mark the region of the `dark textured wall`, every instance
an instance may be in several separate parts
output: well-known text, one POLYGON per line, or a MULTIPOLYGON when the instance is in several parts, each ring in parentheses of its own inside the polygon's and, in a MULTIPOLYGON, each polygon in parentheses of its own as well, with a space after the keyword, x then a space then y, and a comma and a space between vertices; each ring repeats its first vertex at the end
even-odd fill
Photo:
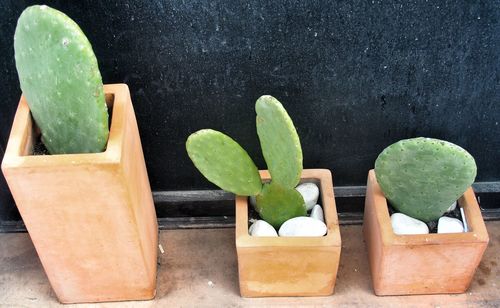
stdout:
MULTIPOLYGON (((185 153, 184 141, 191 132, 208 127, 224 131, 243 145, 261 168, 265 167, 260 151, 255 128, 254 102, 261 94, 271 94, 280 99, 293 119, 302 141, 305 167, 327 168, 333 170, 335 185, 363 185, 378 153, 386 146, 402 138, 425 136, 445 139, 463 146, 475 156, 479 169, 478 181, 500 181, 500 79, 499 75, 500 1, 403 1, 399 2, 379 1, 135 1, 50 1, 50 5, 65 12, 79 24, 93 45, 105 83, 126 82, 130 87, 139 125, 151 183, 154 190, 187 190, 213 187, 196 171, 185 153)), ((0 146, 4 148, 20 93, 14 62, 12 40, 17 18, 30 1, 8 1, 0 3, 0 70, 2 74, 0 126, 0 146)))

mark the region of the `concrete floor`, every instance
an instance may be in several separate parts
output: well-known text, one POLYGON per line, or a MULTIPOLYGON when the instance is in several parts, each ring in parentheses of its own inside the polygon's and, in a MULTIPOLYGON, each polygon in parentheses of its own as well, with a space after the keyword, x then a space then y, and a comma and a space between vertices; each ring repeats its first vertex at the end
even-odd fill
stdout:
MULTIPOLYGON (((234 229, 206 229, 161 231, 160 242, 166 252, 160 256, 157 293, 156 299, 152 301, 140 302, 110 303, 95 305, 77 305, 81 306, 116 307, 231 307, 274 306, 311 306, 328 307, 333 305, 344 307, 500 307, 500 294, 497 289, 500 284, 500 221, 487 223, 490 239, 490 243, 468 293, 456 295, 403 296, 375 297, 371 288, 370 275, 360 226, 341 226, 341 234, 343 243, 341 261, 334 296, 315 298, 267 298, 247 299, 239 297, 236 253, 234 243, 234 229)), ((27 233, 0 234, 0 307, 50 307, 59 305, 51 289, 30 239, 27 233)))

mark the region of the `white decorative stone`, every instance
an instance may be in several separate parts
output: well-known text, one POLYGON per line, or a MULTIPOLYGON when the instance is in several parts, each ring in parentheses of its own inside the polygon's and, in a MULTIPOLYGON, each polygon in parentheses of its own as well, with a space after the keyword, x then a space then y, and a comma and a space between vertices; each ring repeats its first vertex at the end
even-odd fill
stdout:
POLYGON ((316 204, 313 208, 310 215, 311 218, 317 219, 323 222, 324 222, 324 216, 322 208, 319 204, 316 204))
POLYGON ((319 220, 309 217, 295 217, 284 222, 279 230, 279 236, 300 236, 307 237, 322 236, 327 233, 327 228, 325 224, 319 220))
POLYGON ((277 237, 278 235, 275 229, 270 224, 263 220, 258 220, 252 224, 249 228, 249 234, 253 236, 270 237, 277 237))
POLYGON ((465 232, 469 232, 469 230, 467 220, 465 215, 464 208, 462 207, 460 207, 460 212, 462 220, 464 231, 465 232))
POLYGON ((391 220, 392 228, 394 233, 399 235, 418 234, 428 234, 429 232, 428 226, 423 222, 401 213, 395 213, 391 215, 391 220))
POLYGON ((439 219, 438 224, 437 233, 460 233, 464 232, 464 227, 462 222, 458 219, 444 216, 439 219))
POLYGON ((305 202, 306 207, 308 212, 309 211, 314 207, 314 205, 318 203, 317 202, 319 195, 319 190, 318 186, 314 183, 302 183, 296 187, 296 189, 302 196, 305 202))
POLYGON ((448 213, 449 212, 454 211, 457 205, 457 202, 455 202, 457 201, 453 202, 453 204, 448 208, 446 212, 448 213))

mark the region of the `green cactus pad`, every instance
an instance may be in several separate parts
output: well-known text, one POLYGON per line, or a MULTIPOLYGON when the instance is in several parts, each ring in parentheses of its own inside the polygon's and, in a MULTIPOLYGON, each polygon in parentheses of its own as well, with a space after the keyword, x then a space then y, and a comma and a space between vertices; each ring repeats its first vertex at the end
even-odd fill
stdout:
POLYGON ((88 40, 76 23, 63 13, 49 7, 36 5, 29 7, 21 14, 16 28, 14 40, 15 57, 21 88, 31 110, 32 116, 42 132, 42 140, 51 154, 100 152, 105 148, 109 134, 108 123, 108 115, 104 97, 102 81, 97 62, 91 46, 88 40))
POLYGON ((304 200, 301 194, 294 188, 284 187, 273 181, 274 182, 264 184, 262 191, 259 195, 256 196, 256 204, 255 208, 261 217, 263 219, 277 229, 287 220, 299 216, 306 216, 307 213, 304 200))
POLYGON ((262 190, 262 185, 259 173, 257 168, 245 150, 235 141, 223 133, 209 129, 204 129, 190 135, 186 143, 186 148, 189 156, 199 171, 211 182, 223 189, 238 195, 247 196, 256 195, 262 190))
POLYGON ((474 181, 476 174, 476 165, 474 159, 467 151, 452 143, 436 139, 426 138, 413 138, 399 141, 386 148, 378 157, 375 163, 375 171, 377 180, 385 196, 398 211, 415 218, 427 222, 435 220, 442 216, 454 201, 458 199, 474 181))
POLYGON ((272 96, 264 95, 259 98, 256 103, 256 109, 257 117, 256 121, 257 131, 260 141, 263 154, 265 160, 273 181, 285 187, 294 188, 299 182, 302 169, 302 152, 299 138, 294 126, 293 122, 280 102, 272 96))

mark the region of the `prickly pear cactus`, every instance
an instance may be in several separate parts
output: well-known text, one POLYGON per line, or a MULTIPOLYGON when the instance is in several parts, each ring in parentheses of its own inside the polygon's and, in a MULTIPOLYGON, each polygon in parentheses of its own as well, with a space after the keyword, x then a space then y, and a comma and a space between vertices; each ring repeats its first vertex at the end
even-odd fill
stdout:
POLYGON ((36 5, 26 8, 19 18, 14 37, 15 60, 20 82, 21 88, 31 110, 32 116, 42 132, 42 140, 51 154, 72 153, 100 152, 105 148, 109 134, 108 125, 108 115, 104 97, 102 81, 97 62, 91 46, 88 40, 76 23, 63 13, 49 7, 36 5))
POLYGON ((257 168, 245 150, 235 141, 223 133, 209 129, 204 129, 190 135, 186 143, 186 148, 189 156, 199 171, 211 182, 225 190, 239 195, 246 196, 257 195, 261 190, 262 186, 260 176, 257 168))
POLYGON ((414 218, 427 222, 435 220, 442 216, 453 202, 457 200, 474 181, 477 168, 474 159, 467 151, 452 143, 436 139, 426 138, 413 138, 399 141, 386 148, 379 156, 375 163, 375 171, 377 180, 385 196, 397 210, 414 218))
POLYGON ((302 195, 294 188, 284 187, 273 181, 270 183, 265 183, 261 193, 256 196, 256 204, 255 209, 263 219, 277 229, 287 220, 299 216, 306 216, 306 209, 302 195))
POLYGON ((302 154, 299 139, 291 120, 280 102, 271 96, 263 96, 256 101, 257 123, 257 129, 265 159, 271 174, 271 183, 262 184, 257 168, 246 152, 231 138, 217 131, 207 129, 201 130, 189 136, 186 145, 188 155, 199 170, 208 180, 225 190, 244 196, 256 196, 256 203, 255 208, 261 217, 276 228, 280 227, 282 223, 291 218, 306 215, 306 207, 302 196, 295 188, 299 181, 302 170, 302 154))
POLYGON ((257 116, 256 121, 257 131, 260 141, 263 154, 273 181, 278 183, 285 187, 294 188, 299 182, 302 169, 302 152, 299 138, 294 126, 293 122, 280 102, 272 96, 264 95, 259 98, 256 103, 256 110, 257 116))

